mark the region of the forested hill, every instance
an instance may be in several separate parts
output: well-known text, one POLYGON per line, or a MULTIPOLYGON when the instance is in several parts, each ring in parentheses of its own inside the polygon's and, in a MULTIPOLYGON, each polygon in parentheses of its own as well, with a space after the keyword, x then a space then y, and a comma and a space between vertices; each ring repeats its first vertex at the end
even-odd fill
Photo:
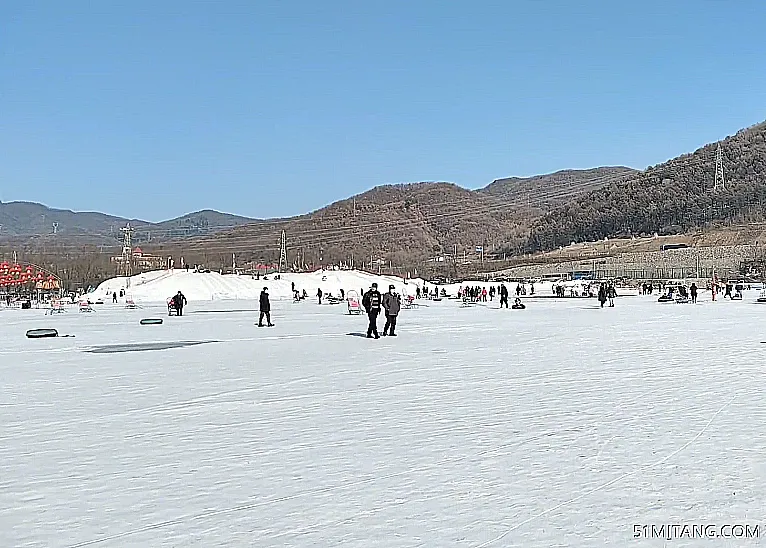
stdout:
POLYGON ((686 154, 638 173, 624 182, 612 184, 580 196, 533 221, 525 247, 527 251, 549 250, 572 242, 589 241, 620 235, 682 232, 694 227, 763 220, 766 201, 766 122, 750 127, 720 142, 724 169, 725 187, 714 191, 717 143, 711 143, 690 154, 686 154))
POLYGON ((564 170, 553 173, 524 178, 518 177, 510 177, 495 180, 489 185, 478 191, 522 206, 527 205, 543 212, 547 212, 568 202, 579 195, 601 188, 615 182, 621 182, 639 172, 631 168, 619 166, 608 166, 582 170, 564 170))

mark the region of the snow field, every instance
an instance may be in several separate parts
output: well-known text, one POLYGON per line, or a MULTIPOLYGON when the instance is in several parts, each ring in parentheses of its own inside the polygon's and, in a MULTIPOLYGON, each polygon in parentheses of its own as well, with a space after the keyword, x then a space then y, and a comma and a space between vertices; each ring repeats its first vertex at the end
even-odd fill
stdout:
MULTIPOLYGON (((106 304, 93 313, 44 316, 42 310, 0 312, 5 327, 0 334, 0 546, 541 546, 663 546, 662 540, 633 539, 633 524, 694 523, 757 523, 763 519, 766 437, 762 385, 763 353, 759 325, 766 308, 751 301, 662 305, 653 297, 620 297, 615 308, 599 310, 595 299, 529 300, 525 311, 496 310, 497 301, 461 309, 455 301, 423 302, 427 306, 401 311, 397 339, 366 340, 366 316, 348 316, 344 305, 273 303, 274 328, 255 328, 257 302, 190 302, 183 318, 167 317, 164 304, 133 311, 106 304), (220 342, 156 351, 90 354, 87 350, 106 345, 208 340, 220 342), (22 334, 35 327, 53 327, 77 337, 28 341, 22 334), (164 317, 163 326, 138 326, 143 317, 164 317)), ((673 547, 709 545, 711 540, 673 540, 673 547)), ((755 541, 718 541, 715 546, 755 545, 755 541)))

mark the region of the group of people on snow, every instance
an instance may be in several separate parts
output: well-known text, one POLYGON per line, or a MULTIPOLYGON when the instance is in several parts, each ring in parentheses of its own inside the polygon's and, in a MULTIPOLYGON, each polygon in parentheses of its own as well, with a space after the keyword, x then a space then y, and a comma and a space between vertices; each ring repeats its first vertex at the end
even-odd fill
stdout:
POLYGON ((614 307, 614 299, 617 295, 616 290, 612 282, 610 282, 605 284, 603 283, 600 285, 598 293, 598 299, 602 309, 607 301, 607 299, 609 303, 609 307, 614 307))
POLYGON ((382 295, 378 289, 377 283, 372 283, 370 289, 363 295, 362 304, 368 316, 369 322, 367 333, 367 338, 380 338, 378 333, 377 324, 377 319, 382 307, 386 317, 386 321, 383 332, 383 336, 396 336, 395 330, 396 326, 397 318, 401 308, 401 296, 395 292, 395 286, 390 284, 388 292, 382 295))

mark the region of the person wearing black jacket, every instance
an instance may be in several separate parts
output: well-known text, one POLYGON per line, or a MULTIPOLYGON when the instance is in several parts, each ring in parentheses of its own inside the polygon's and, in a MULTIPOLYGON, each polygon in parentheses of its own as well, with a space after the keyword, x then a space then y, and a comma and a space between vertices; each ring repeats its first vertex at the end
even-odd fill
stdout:
POLYGON ((267 286, 266 288, 265 286, 260 294, 260 314, 258 326, 263 328, 263 320, 265 315, 267 321, 267 326, 272 327, 273 325, 270 318, 270 303, 267 286))
POLYGON ((501 284, 500 289, 500 308, 502 308, 504 303, 506 308, 508 308, 508 292, 507 287, 503 284, 501 284))
POLYGON ((179 290, 177 294, 174 297, 173 304, 177 312, 178 317, 183 315, 183 308, 187 301, 183 293, 179 290))
POLYGON ((369 320, 369 324, 367 332, 367 338, 372 338, 374 333, 374 338, 376 339, 380 338, 377 329, 377 318, 380 312, 382 298, 380 293, 377 288, 377 283, 373 283, 367 293, 364 294, 362 303, 368 315, 369 320))

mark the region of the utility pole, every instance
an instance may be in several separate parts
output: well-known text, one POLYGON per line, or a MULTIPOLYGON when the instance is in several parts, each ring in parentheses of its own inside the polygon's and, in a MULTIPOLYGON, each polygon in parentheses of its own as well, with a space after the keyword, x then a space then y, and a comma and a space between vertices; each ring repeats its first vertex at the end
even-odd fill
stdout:
POLYGON ((723 163, 721 146, 720 147, 720 142, 717 147, 716 156, 715 174, 714 187, 714 191, 721 190, 725 190, 725 184, 723 163))
POLYGON ((59 224, 58 222, 54 222, 52 223, 53 231, 53 235, 56 235, 59 224))
POLYGON ((282 230, 281 235, 281 242, 279 264, 279 269, 280 273, 286 272, 287 268, 286 240, 286 234, 284 230, 282 230))

